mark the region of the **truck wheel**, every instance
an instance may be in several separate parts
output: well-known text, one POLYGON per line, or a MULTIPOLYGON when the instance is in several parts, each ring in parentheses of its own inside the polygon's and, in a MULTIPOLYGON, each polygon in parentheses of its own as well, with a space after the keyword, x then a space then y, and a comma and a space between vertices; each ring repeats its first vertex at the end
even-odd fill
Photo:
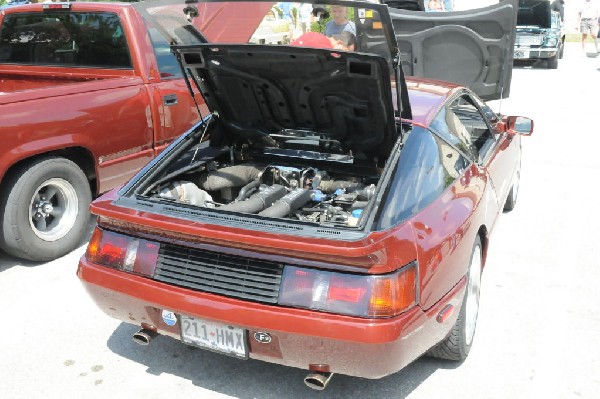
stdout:
POLYGON ((559 54, 558 58, 561 59, 563 58, 564 54, 564 41, 560 46, 559 54))
POLYGON ((480 238, 478 236, 473 246, 469 268, 467 274, 467 285, 464 297, 458 318, 455 324, 447 337, 442 341, 428 351, 427 355, 437 358, 456 361, 460 361, 466 359, 470 351, 474 336, 478 316, 482 267, 482 247, 480 238))
POLYGON ((558 65, 559 54, 547 59, 547 65, 548 69, 557 69, 558 65))
POLYGON ((91 193, 88 181, 81 169, 72 161, 62 158, 45 158, 19 167, 7 178, 0 196, 0 218, 2 225, 0 232, 0 247, 9 254, 17 257, 35 261, 48 261, 59 257, 73 250, 81 241, 88 219, 88 208, 91 201, 91 193))
POLYGON ((520 182, 520 167, 515 174, 515 176, 513 180, 513 184, 510 190, 507 198, 503 208, 504 212, 509 212, 513 210, 517 202, 518 195, 520 182))

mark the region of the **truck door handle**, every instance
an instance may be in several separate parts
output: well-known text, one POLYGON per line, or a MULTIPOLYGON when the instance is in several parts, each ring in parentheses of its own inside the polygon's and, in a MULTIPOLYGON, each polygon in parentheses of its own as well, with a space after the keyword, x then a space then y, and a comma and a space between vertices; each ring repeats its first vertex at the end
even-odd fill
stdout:
POLYGON ((163 96, 163 104, 166 106, 170 106, 175 105, 178 103, 177 96, 176 94, 169 94, 171 95, 167 95, 163 96))

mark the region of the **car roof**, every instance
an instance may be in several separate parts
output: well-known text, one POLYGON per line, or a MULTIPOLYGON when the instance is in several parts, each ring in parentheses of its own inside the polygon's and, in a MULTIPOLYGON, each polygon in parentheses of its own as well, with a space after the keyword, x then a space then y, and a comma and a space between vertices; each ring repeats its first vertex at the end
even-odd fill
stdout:
POLYGON ((428 127, 435 116, 448 98, 465 88, 459 85, 443 81, 428 79, 422 79, 410 77, 406 79, 409 98, 412 110, 412 122, 428 127))

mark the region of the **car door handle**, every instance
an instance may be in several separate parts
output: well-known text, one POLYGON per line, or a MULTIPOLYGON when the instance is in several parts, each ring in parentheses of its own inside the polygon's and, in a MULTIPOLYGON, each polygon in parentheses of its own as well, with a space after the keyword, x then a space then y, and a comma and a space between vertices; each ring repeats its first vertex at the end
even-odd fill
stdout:
POLYGON ((163 103, 165 106, 169 106, 176 105, 178 102, 177 95, 175 94, 170 94, 172 95, 167 95, 163 96, 163 103))

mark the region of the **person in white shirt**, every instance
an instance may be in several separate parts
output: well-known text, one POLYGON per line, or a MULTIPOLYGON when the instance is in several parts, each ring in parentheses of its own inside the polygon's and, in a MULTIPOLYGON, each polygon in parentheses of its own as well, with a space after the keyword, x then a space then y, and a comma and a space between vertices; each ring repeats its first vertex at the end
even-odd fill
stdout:
POLYGON ((302 3, 299 8, 299 16, 301 27, 303 33, 309 32, 311 31, 312 13, 312 4, 308 3, 302 3))
POLYGON ((595 2, 590 0, 585 0, 585 1, 579 11, 579 25, 582 36, 582 49, 585 50, 585 45, 588 33, 592 38, 596 48, 596 53, 600 52, 599 50, 597 37, 598 27, 598 23, 600 16, 600 10, 595 2))

